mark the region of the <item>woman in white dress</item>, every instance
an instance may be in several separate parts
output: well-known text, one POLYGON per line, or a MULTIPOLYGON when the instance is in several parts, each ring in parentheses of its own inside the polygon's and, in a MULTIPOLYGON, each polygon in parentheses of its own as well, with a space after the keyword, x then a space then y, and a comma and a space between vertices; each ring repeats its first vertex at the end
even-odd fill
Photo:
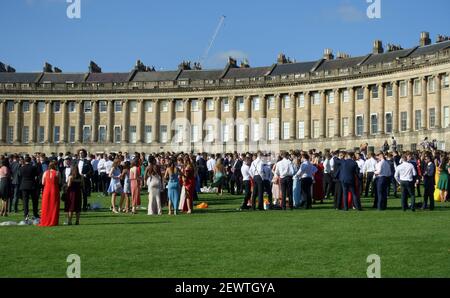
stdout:
POLYGON ((161 187, 161 179, 160 172, 155 164, 150 163, 146 170, 144 179, 148 188, 149 197, 148 210, 148 215, 162 215, 161 201, 160 197, 161 187))

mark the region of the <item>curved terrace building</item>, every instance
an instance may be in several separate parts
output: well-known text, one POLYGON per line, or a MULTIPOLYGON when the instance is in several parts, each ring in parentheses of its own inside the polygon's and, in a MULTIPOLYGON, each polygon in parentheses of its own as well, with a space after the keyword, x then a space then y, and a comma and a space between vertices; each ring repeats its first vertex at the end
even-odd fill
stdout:
POLYGON ((21 73, 6 65, 0 63, 0 150, 4 152, 49 152, 72 151, 83 146, 93 151, 126 151, 130 152, 191 151, 225 152, 262 149, 262 150, 354 148, 364 141, 377 148, 393 134, 404 149, 414 149, 419 140, 427 136, 440 142, 442 148, 450 141, 450 40, 440 35, 436 43, 432 43, 427 32, 422 32, 419 45, 407 50, 393 44, 384 49, 381 41, 374 41, 373 53, 358 57, 339 54, 335 57, 328 48, 320 60, 307 62, 292 62, 280 53, 276 64, 264 67, 251 67, 245 62, 239 65, 231 58, 223 70, 201 70, 199 66, 184 62, 175 71, 155 71, 139 62, 130 73, 102 73, 100 68, 92 61, 88 73, 66 73, 46 63, 42 73, 21 73))

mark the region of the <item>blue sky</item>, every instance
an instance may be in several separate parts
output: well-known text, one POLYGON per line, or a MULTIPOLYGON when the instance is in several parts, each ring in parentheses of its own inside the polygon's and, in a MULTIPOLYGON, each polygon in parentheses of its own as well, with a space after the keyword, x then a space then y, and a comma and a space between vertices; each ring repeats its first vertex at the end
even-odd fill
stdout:
POLYGON ((258 0, 189 0, 154 1, 148 0, 81 0, 81 19, 69 19, 66 14, 67 5, 66 0, 1 0, 0 5, 0 61, 13 66, 19 71, 41 71, 45 60, 67 72, 85 72, 90 60, 96 61, 104 71, 129 71, 138 58, 148 65, 153 65, 158 69, 175 69, 182 60, 196 61, 203 55, 222 14, 226 19, 204 64, 204 68, 223 68, 229 55, 239 58, 247 57, 251 66, 262 66, 274 63, 279 52, 283 52, 288 56, 299 61, 316 60, 322 56, 324 48, 332 48, 335 52, 340 51, 356 56, 371 52, 373 40, 380 39, 385 43, 397 43, 406 48, 417 45, 421 31, 430 31, 433 43, 437 34, 450 35, 450 0, 381 0, 381 19, 370 19, 366 16, 367 0, 280 0, 274 1, 258 0))

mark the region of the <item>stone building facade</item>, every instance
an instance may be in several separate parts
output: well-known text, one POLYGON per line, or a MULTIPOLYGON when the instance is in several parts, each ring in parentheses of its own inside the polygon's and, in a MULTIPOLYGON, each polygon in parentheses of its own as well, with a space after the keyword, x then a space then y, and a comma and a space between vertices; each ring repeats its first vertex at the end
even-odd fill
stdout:
POLYGON ((441 35, 434 44, 429 38, 429 34, 424 32, 420 38, 420 45, 406 50, 390 44, 385 51, 380 41, 374 41, 372 54, 355 57, 340 53, 336 58, 328 48, 320 60, 307 62, 292 62, 281 54, 275 64, 265 67, 249 67, 247 63, 238 64, 232 58, 223 70, 201 70, 197 64, 191 69, 190 64, 184 61, 176 71, 155 71, 139 62, 130 73, 102 73, 100 68, 92 61, 88 73, 66 73, 46 63, 42 73, 21 73, 0 63, 0 152, 65 152, 84 147, 93 152, 113 151, 144 152, 177 151, 197 151, 217 152, 300 149, 354 148, 366 142, 377 149, 393 135, 404 149, 413 149, 425 136, 439 141, 442 149, 450 144, 450 90, 449 85, 450 63, 450 41, 441 35))

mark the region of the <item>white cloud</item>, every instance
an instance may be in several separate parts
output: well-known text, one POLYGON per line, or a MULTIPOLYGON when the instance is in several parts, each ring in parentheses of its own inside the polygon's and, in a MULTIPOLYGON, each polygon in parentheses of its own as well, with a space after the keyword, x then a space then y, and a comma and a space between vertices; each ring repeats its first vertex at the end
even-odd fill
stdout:
POLYGON ((359 9, 353 5, 347 2, 340 4, 340 5, 337 9, 338 18, 345 22, 359 22, 364 20, 366 15, 365 16, 365 12, 359 9))

